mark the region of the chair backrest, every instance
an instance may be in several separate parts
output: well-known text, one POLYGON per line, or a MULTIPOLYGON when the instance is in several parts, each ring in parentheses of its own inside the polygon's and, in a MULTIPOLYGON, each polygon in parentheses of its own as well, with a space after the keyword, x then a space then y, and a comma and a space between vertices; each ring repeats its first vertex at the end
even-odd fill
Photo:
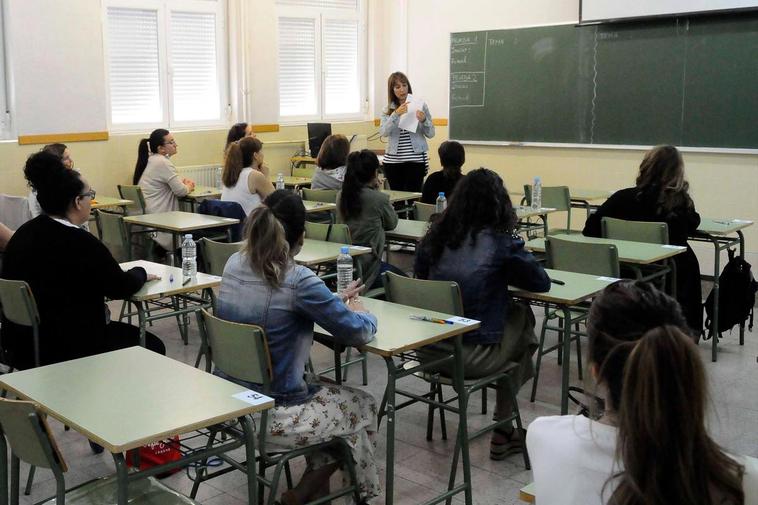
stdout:
POLYGON ((65 463, 44 417, 39 414, 34 403, 29 401, 22 401, 0 398, 0 426, 11 447, 12 452, 20 459, 36 467, 49 468, 56 472, 68 470, 65 463))
POLYGON ((40 366, 39 337, 39 331, 40 317, 36 302, 30 287, 25 281, 2 279, 0 277, 0 310, 6 319, 18 325, 32 327, 34 360, 35 366, 40 366))
POLYGON ((612 244, 605 244, 591 243, 559 238, 555 236, 548 236, 545 241, 548 268, 586 274, 612 277, 616 278, 620 277, 620 269, 617 248, 612 244))
MULTIPOLYGON (((542 207, 549 208, 554 208, 558 211, 567 211, 567 223, 566 228, 571 230, 571 207, 570 192, 568 186, 542 186, 542 207)), ((531 185, 524 184, 525 205, 531 205, 531 185)))
POLYGON ((656 222, 634 221, 625 220, 608 217, 602 217, 601 224, 602 236, 608 238, 641 242, 665 245, 669 243, 668 230, 668 225, 664 222, 656 222))
POLYGON ((231 236, 231 240, 234 242, 242 240, 243 228, 247 215, 242 207, 238 202, 230 201, 224 201, 213 199, 205 199, 198 207, 197 212, 201 214, 238 219, 239 222, 230 226, 231 236))
POLYGON ((427 222, 431 220, 432 215, 436 213, 436 206, 432 204, 426 204, 416 201, 413 204, 413 219, 419 221, 423 221, 427 222))
POLYGON ((338 191, 329 189, 318 189, 302 188, 302 197, 304 200, 321 202, 328 203, 336 203, 336 200, 338 191))
POLYGON ((305 222, 305 236, 310 239, 317 240, 326 241, 351 245, 352 244, 352 240, 349 228, 346 224, 328 224, 309 222, 305 222))
POLYGON ((383 277, 386 300, 392 302, 455 315, 463 316, 463 306, 460 288, 456 282, 450 281, 438 281, 415 279, 388 272, 384 272, 383 277))
POLYGON ((146 206, 143 194, 140 186, 136 185, 118 185, 117 187, 121 198, 124 199, 130 200, 134 203, 126 207, 129 215, 138 214, 146 214, 146 206))
POLYGON ((212 275, 221 276, 228 260, 233 254, 241 249, 243 242, 234 242, 230 243, 213 241, 207 238, 202 238, 196 243, 201 250, 200 256, 203 262, 205 272, 212 275))
POLYGON ((12 230, 16 230, 24 223, 32 219, 32 215, 27 197, 17 196, 4 194, 0 194, 0 216, 2 216, 2 223, 12 230))
POLYGON ((119 262, 127 261, 129 258, 127 247, 127 241, 126 228, 123 222, 123 218, 122 214, 103 211, 98 208, 95 212, 95 216, 100 240, 109 250, 115 259, 119 262))
POLYGON ((246 381, 262 385, 264 394, 268 393, 272 376, 272 367, 268 344, 265 332, 260 326, 227 321, 211 315, 207 310, 203 309, 202 316, 212 352, 213 361, 216 367, 228 375, 246 381))

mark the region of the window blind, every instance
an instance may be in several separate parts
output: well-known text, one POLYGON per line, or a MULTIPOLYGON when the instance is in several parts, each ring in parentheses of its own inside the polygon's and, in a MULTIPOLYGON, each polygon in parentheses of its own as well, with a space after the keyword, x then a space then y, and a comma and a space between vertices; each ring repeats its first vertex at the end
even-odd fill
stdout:
POLYGON ((134 123, 155 123, 163 121, 164 115, 161 102, 158 36, 158 14, 156 10, 109 7, 107 11, 108 32, 109 78, 111 109, 111 120, 113 124, 134 123))
POLYGON ((324 114, 331 115, 357 113, 361 111, 360 81, 358 59, 359 44, 358 33, 358 21, 353 19, 328 19, 324 19, 323 35, 324 103, 324 114))
POLYGON ((357 0, 278 0, 277 3, 281 5, 288 5, 302 7, 321 8, 344 9, 357 10, 357 0))
POLYGON ((318 115, 318 105, 316 79, 317 75, 316 60, 316 19, 310 18, 280 17, 278 33, 279 39, 279 69, 280 117, 318 115))

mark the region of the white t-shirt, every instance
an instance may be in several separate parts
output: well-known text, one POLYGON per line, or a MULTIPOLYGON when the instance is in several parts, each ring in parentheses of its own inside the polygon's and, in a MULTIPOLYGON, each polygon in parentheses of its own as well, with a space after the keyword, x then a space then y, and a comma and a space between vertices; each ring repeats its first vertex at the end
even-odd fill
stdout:
MULTIPOLYGON (((541 505, 605 505, 615 489, 612 481, 602 489, 610 476, 620 470, 620 464, 615 462, 617 431, 614 427, 594 421, 582 416, 551 416, 538 418, 529 425, 527 435, 527 445, 534 478, 536 504, 541 505)), ((746 467, 743 479, 743 488, 745 492, 745 505, 758 505, 758 460, 751 458, 734 458, 746 467)))
POLYGON ((261 203, 261 198, 259 194, 250 192, 248 182, 249 177, 253 170, 253 167, 246 167, 241 171, 236 184, 231 189, 223 185, 221 199, 223 201, 231 201, 239 203, 247 215, 261 203))

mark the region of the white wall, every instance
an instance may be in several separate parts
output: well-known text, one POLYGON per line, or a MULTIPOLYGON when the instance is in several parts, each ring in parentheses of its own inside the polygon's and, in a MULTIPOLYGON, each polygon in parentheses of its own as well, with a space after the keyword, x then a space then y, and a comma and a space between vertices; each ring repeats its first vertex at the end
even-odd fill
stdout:
POLYGON ((105 71, 102 31, 102 10, 100 0, 55 1, 51 0, 7 0, 5 20, 9 43, 7 48, 15 97, 12 113, 18 135, 107 131, 105 71))

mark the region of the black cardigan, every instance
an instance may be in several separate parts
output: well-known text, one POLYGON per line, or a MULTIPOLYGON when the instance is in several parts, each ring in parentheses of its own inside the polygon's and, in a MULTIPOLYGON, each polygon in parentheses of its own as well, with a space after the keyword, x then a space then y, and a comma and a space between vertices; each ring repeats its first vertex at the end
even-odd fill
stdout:
MULTIPOLYGON (((30 285, 40 313, 40 360, 43 365, 100 353, 107 349, 104 344, 106 326, 104 298, 123 299, 138 291, 147 280, 144 268, 134 268, 125 273, 105 246, 87 231, 65 225, 45 215, 41 215, 20 227, 9 242, 3 261, 2 278, 24 280, 30 285)), ((34 367, 31 330, 3 320, 0 336, 10 364, 20 369, 34 367)))

